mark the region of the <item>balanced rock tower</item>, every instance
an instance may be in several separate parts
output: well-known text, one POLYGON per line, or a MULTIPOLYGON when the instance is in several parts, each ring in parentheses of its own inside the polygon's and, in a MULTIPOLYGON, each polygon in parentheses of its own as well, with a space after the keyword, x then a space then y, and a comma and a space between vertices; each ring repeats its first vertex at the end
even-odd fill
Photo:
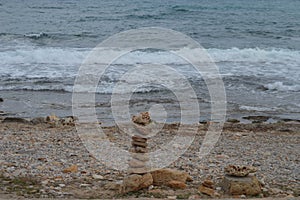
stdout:
POLYGON ((149 160, 148 154, 148 148, 147 140, 148 132, 146 126, 150 124, 151 120, 149 112, 143 112, 137 116, 133 116, 132 119, 134 125, 134 129, 132 139, 131 146, 132 144, 131 150, 130 148, 131 157, 129 161, 129 170, 128 168, 129 175, 124 178, 123 183, 123 192, 126 193, 131 191, 135 191, 146 188, 153 184, 153 179, 151 173, 149 173, 150 167, 146 164, 149 160))

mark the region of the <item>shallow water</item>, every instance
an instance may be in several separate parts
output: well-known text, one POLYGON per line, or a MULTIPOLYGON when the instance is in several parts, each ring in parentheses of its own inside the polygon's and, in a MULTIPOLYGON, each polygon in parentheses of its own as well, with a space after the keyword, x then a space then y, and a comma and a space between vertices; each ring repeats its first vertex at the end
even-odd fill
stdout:
MULTIPOLYGON (((149 26, 155 26, 172 29, 186 34, 201 44, 207 51, 220 70, 225 86, 227 98, 227 109, 228 117, 253 114, 277 116, 300 119, 300 15, 298 10, 300 2, 295 0, 279 1, 259 1, 243 2, 235 0, 225 1, 218 0, 212 1, 199 1, 195 2, 174 0, 166 2, 136 1, 96 1, 92 0, 81 2, 71 0, 67 1, 46 1, 30 0, 22 3, 7 0, 0 2, 0 96, 6 100, 0 104, 0 109, 13 115, 19 115, 27 117, 47 115, 53 113, 63 116, 72 114, 71 100, 74 81, 81 64, 92 48, 108 37, 121 31, 149 26)), ((201 112, 201 119, 209 118, 210 110, 210 97, 201 75, 194 73, 187 63, 163 51, 135 51, 115 61, 98 85, 97 92, 100 103, 97 107, 98 117, 103 120, 111 121, 110 96, 116 83, 120 81, 120 76, 128 69, 140 63, 157 62, 170 66, 182 73, 190 82, 196 92, 201 112)), ((136 90, 131 108, 132 113, 148 109, 150 105, 158 103, 164 106, 168 113, 168 121, 180 121, 180 114, 177 103, 172 96, 166 95, 166 91, 154 85, 147 85, 136 90), (169 98, 173 101, 164 101, 169 98)), ((168 77, 173 85, 178 85, 178 81, 168 77)), ((136 81, 141 80, 137 74, 136 81)))

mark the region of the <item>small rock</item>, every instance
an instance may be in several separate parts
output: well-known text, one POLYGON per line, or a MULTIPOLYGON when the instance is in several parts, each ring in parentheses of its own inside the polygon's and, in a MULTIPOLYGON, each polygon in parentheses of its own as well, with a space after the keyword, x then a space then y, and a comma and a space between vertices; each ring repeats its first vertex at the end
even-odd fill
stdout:
POLYGON ((4 101, 3 98, 0 98, 0 102, 3 102, 4 101))
POLYGON ((59 120, 62 125, 75 125, 75 118, 72 116, 68 117, 66 117, 59 120))
POLYGON ((216 187, 217 192, 218 191, 221 191, 223 189, 220 187, 216 187))
POLYGON ((186 184, 183 182, 178 181, 174 180, 171 181, 166 184, 166 185, 171 188, 176 189, 185 189, 186 188, 186 184))
POLYGON ((215 158, 218 159, 225 159, 229 158, 229 156, 222 154, 218 155, 216 155, 215 158))
POLYGON ((52 114, 52 115, 46 117, 46 121, 49 122, 55 122, 59 121, 59 119, 56 115, 52 114))
POLYGON ((47 162, 47 158, 43 157, 38 158, 39 161, 47 162))
POLYGON ((188 199, 192 200, 196 199, 200 199, 201 197, 198 195, 190 195, 188 199))
POLYGON ((264 188, 260 188, 262 189, 262 193, 264 194, 268 194, 269 190, 268 189, 263 187, 264 188))
POLYGON ((30 122, 35 125, 37 124, 41 124, 46 122, 45 118, 43 117, 38 117, 33 119, 30 121, 30 122))
POLYGON ((99 180, 103 180, 105 178, 103 176, 95 174, 92 175, 93 179, 99 180))
POLYGON ((228 119, 227 122, 232 123, 240 123, 240 121, 236 119, 228 119))
POLYGON ((202 185, 198 188, 198 191, 202 193, 210 196, 213 197, 215 196, 215 192, 214 189, 209 188, 202 185))
POLYGON ((208 179, 204 180, 205 181, 201 184, 204 186, 209 188, 214 189, 214 184, 212 180, 211 179, 208 179))
POLYGON ((109 190, 111 190, 121 192, 121 190, 123 186, 123 182, 111 182, 107 183, 104 187, 104 189, 109 190))
POLYGON ((80 187, 89 187, 91 185, 89 184, 80 184, 80 187))
POLYGON ((262 187, 263 187, 267 184, 265 184, 265 180, 263 179, 259 179, 259 182, 262 187))
POLYGON ((177 199, 177 196, 167 196, 167 199, 177 199))
POLYGON ((152 190, 154 187, 155 186, 151 185, 148 187, 148 190, 152 190))
POLYGON ((46 179, 46 180, 41 181, 42 186, 43 185, 47 185, 49 181, 49 180, 46 179))
POLYGON ((59 187, 55 187, 54 190, 57 190, 59 191, 63 188, 59 187))
POLYGON ((78 166, 77 165, 73 165, 63 170, 63 173, 74 173, 78 172, 78 166))

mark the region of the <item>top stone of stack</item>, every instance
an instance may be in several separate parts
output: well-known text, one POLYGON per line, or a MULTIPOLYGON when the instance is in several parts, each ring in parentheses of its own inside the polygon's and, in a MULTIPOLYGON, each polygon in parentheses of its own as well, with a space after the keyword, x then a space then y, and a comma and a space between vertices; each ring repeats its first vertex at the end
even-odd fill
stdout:
POLYGON ((136 116, 134 116, 132 117, 132 121, 136 124, 145 126, 151 123, 151 120, 149 112, 141 112, 140 115, 136 116))
POLYGON ((253 173, 257 171, 257 169, 255 167, 251 166, 245 166, 233 165, 229 165, 224 168, 225 174, 230 175, 228 176, 243 177, 247 176, 251 173, 253 173))

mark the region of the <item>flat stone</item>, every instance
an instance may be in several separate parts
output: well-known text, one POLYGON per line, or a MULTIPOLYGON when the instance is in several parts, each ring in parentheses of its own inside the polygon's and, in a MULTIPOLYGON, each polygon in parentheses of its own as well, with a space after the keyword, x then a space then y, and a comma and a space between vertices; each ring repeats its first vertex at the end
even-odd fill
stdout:
POLYGON ((236 119, 228 119, 227 122, 232 123, 240 123, 240 120, 236 119))
POLYGON ((149 172, 150 170, 150 168, 149 168, 145 166, 146 167, 136 168, 129 168, 128 171, 129 174, 145 174, 149 172))
POLYGON ((131 153, 148 153, 148 149, 147 148, 139 147, 132 147, 130 150, 131 153))
POLYGON ((100 175, 96 174, 94 174, 92 175, 93 179, 100 180, 104 179, 104 177, 100 175))
POLYGON ((138 136, 132 136, 132 140, 138 142, 146 143, 147 142, 147 138, 145 138, 138 136))
POLYGON ((145 162, 134 159, 131 159, 129 162, 129 166, 133 168, 141 168, 146 166, 146 163, 145 162))
POLYGON ((147 154, 143 153, 131 153, 131 157, 135 159, 141 161, 145 161, 143 162, 148 161, 149 161, 149 156, 147 154))
POLYGON ((104 189, 107 190, 117 191, 120 192, 122 191, 123 183, 124 182, 111 182, 107 183, 105 186, 104 184, 104 189))
POLYGON ((225 193, 232 195, 241 195, 254 196, 260 194, 262 191, 258 180, 256 176, 238 177, 230 176, 226 175, 223 179, 221 185, 222 189, 226 192, 225 193))
POLYGON ((147 143, 143 142, 132 141, 132 143, 130 143, 134 146, 146 148, 148 146, 147 143))
POLYGON ((198 188, 198 191, 202 193, 210 196, 213 197, 215 196, 215 192, 214 189, 208 188, 210 187, 206 187, 202 185, 198 188))
POLYGON ((214 184, 212 180, 208 179, 204 180, 205 181, 201 184, 204 186, 209 188, 214 189, 214 184))

